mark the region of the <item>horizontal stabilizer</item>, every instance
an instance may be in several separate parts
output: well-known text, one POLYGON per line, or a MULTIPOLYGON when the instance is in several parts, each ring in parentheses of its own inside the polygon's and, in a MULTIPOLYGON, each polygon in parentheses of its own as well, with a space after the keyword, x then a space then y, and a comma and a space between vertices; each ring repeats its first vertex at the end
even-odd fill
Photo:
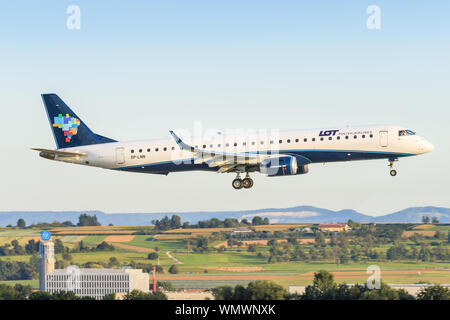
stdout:
POLYGON ((38 151, 40 152, 40 156, 49 159, 54 159, 57 157, 55 156, 67 158, 76 157, 83 157, 87 155, 86 153, 76 152, 72 152, 55 150, 38 148, 32 148, 32 150, 38 151))

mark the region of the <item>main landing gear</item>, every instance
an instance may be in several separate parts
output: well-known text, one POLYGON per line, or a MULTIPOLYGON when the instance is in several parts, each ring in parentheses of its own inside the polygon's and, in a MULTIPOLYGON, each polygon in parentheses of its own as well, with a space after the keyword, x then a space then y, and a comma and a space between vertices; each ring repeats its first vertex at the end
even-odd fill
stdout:
POLYGON ((240 189, 244 188, 248 189, 253 187, 254 183, 253 181, 250 177, 248 173, 247 173, 245 178, 243 179, 240 178, 240 173, 237 173, 237 174, 236 178, 232 181, 232 185, 234 189, 240 189))
POLYGON ((397 174, 397 172, 394 168, 393 170, 394 162, 398 161, 398 159, 389 159, 389 166, 391 170, 390 171, 390 175, 392 176, 396 176, 397 174))

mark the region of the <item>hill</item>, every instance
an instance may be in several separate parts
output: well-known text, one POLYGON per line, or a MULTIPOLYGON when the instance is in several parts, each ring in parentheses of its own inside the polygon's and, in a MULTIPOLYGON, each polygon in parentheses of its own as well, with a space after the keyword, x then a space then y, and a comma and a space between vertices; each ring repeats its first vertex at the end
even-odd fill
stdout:
POLYGON ((103 225, 113 224, 114 225, 149 225, 152 220, 161 218, 167 215, 177 214, 181 217, 183 221, 188 221, 192 224, 202 220, 210 219, 214 217, 222 220, 226 218, 250 219, 255 216, 259 216, 268 217, 272 223, 313 222, 317 223, 322 222, 345 222, 351 219, 357 222, 391 222, 412 223, 421 221, 422 216, 438 216, 440 223, 450 223, 450 208, 435 207, 431 206, 423 207, 412 207, 396 212, 375 217, 363 214, 350 209, 336 211, 310 206, 297 206, 289 208, 270 208, 254 210, 236 211, 181 212, 147 213, 106 213, 99 211, 20 211, 0 212, 0 226, 15 225, 19 218, 25 219, 27 225, 40 222, 66 221, 68 220, 74 223, 78 223, 78 218, 81 213, 95 214, 103 225))

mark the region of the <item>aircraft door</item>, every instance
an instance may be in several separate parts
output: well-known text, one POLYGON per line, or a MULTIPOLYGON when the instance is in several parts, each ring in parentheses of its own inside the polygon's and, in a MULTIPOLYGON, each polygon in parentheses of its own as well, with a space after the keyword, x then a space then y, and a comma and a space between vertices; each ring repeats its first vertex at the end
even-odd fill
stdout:
POLYGON ((379 132, 380 146, 383 147, 388 147, 388 131, 381 131, 379 132))
POLYGON ((119 164, 123 164, 125 162, 125 158, 124 149, 123 147, 119 147, 117 148, 116 149, 116 163, 119 164))

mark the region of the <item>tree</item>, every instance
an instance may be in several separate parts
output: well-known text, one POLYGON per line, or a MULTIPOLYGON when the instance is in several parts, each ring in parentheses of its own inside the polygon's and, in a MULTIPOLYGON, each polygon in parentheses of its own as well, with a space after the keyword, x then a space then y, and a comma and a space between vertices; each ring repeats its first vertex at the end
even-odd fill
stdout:
POLYGON ((168 272, 172 274, 176 274, 179 273, 179 269, 177 265, 172 265, 168 270, 168 272))
POLYGON ((177 215, 172 215, 170 222, 170 227, 171 229, 175 229, 180 228, 182 224, 181 223, 181 218, 177 215))
POLYGON ((327 290, 335 288, 336 286, 334 282, 334 277, 332 274, 325 270, 320 270, 320 271, 314 274, 314 276, 313 285, 323 292, 327 290))
POLYGON ((24 219, 20 218, 21 219, 18 219, 17 223, 17 227, 21 229, 25 228, 26 227, 26 223, 24 219))
POLYGON ((424 216, 422 217, 422 221, 424 224, 428 224, 430 222, 430 218, 428 216, 424 216))
POLYGON ((167 300, 167 296, 163 293, 159 291, 156 292, 146 293, 139 290, 134 290, 124 295, 123 300, 167 300))
POLYGON ((426 287, 421 289, 417 295, 417 299, 420 300, 450 300, 450 291, 447 287, 443 287, 438 285, 434 285, 436 286, 426 287))
POLYGON ((252 225, 256 226, 257 225, 262 225, 263 223, 263 219, 259 216, 255 216, 252 220, 252 225))
POLYGON ((234 288, 230 286, 223 286, 212 289, 212 293, 216 300, 280 300, 284 299, 287 295, 287 291, 281 286, 273 282, 264 280, 265 281, 257 281, 251 282, 245 287, 241 285, 236 285, 234 288))
POLYGON ((116 294, 114 293, 109 293, 111 294, 106 294, 103 299, 104 300, 116 300, 116 294))
POLYGON ((150 260, 154 260, 158 259, 159 256, 157 252, 153 252, 149 253, 147 258, 150 260))
POLYGON ((119 266, 120 264, 119 260, 115 257, 110 257, 108 264, 108 268, 109 266, 110 268, 115 266, 119 266))
POLYGON ((431 223, 434 224, 438 224, 439 222, 438 217, 434 216, 433 215, 431 223))
POLYGON ((96 215, 90 216, 92 215, 85 214, 81 214, 79 217, 79 221, 77 225, 78 226, 101 226, 101 224, 99 223, 97 218, 96 215))

